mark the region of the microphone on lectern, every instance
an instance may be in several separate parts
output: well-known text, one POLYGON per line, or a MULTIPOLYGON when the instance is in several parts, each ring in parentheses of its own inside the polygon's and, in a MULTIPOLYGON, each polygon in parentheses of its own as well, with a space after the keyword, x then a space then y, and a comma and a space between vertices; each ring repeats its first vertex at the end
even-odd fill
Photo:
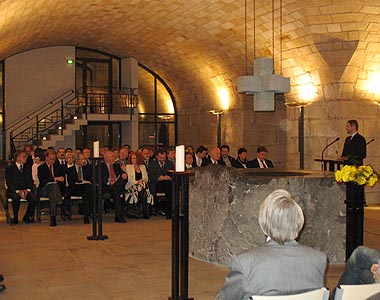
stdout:
POLYGON ((326 146, 325 147, 322 152, 321 156, 322 158, 322 162, 323 160, 323 156, 326 149, 330 146, 336 142, 340 140, 340 139, 338 136, 337 138, 326 146))
POLYGON ((367 145, 373 142, 374 140, 375 142, 375 139, 371 139, 370 141, 365 144, 367 145))

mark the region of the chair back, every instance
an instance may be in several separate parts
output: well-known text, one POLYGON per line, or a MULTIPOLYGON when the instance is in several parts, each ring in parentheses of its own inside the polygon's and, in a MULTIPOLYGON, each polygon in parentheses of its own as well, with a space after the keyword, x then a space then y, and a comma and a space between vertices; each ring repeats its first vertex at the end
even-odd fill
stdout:
POLYGON ((329 298, 329 289, 328 291, 325 287, 319 289, 303 293, 291 295, 273 296, 251 296, 250 299, 255 300, 328 300, 329 298))
POLYGON ((374 284, 352 285, 342 285, 338 288, 336 290, 335 296, 334 300, 380 300, 380 283, 374 283, 374 284))

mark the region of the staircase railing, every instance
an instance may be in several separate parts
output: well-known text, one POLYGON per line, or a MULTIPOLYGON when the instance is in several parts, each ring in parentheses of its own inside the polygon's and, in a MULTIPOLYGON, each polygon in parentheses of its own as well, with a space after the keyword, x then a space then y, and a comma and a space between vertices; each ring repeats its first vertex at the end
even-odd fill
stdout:
POLYGON ((137 90, 135 89, 124 88, 121 90, 111 90, 105 87, 82 87, 76 91, 72 90, 68 90, 55 98, 48 103, 48 107, 44 106, 34 111, 26 117, 8 127, 5 131, 10 132, 10 142, 12 154, 19 148, 26 144, 32 144, 39 145, 41 140, 47 138, 50 133, 58 133, 63 134, 64 127, 66 120, 70 120, 76 115, 84 115, 87 121, 87 114, 108 114, 110 120, 110 114, 124 114, 128 113, 132 115, 138 103, 137 90))

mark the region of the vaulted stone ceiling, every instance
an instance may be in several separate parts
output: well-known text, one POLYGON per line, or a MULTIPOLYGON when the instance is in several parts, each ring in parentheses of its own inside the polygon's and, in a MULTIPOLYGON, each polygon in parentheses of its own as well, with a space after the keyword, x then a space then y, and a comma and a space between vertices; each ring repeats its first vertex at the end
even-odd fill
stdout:
MULTIPOLYGON (((377 53, 380 27, 380 3, 367 0, 352 1, 348 0, 282 0, 282 25, 280 29, 280 0, 274 1, 274 23, 272 23, 272 0, 246 0, 247 7, 244 0, 32 0, 2 0, 0 4, 0 60, 20 52, 40 47, 59 45, 71 45, 97 49, 122 57, 132 56, 157 73, 170 85, 176 97, 179 114, 189 128, 204 121, 211 122, 213 117, 207 114, 207 110, 220 106, 218 98, 218 87, 226 87, 230 95, 231 122, 235 121, 244 127, 240 112, 247 108, 246 97, 236 94, 235 79, 246 72, 251 73, 254 48, 256 57, 275 55, 276 72, 291 77, 292 86, 296 86, 298 79, 306 74, 309 79, 318 85, 326 99, 352 96, 360 81, 368 75, 363 69, 364 62, 372 62, 375 69, 380 60, 377 53), (351 85, 352 95, 337 88, 333 93, 324 90, 325 86, 342 81, 346 85, 351 85), (256 2, 256 21, 253 20, 253 7, 256 2), (187 120, 188 115, 192 116, 191 120, 187 120), (282 40, 282 52, 280 46, 282 40)), ((228 134, 232 143, 241 144, 245 134, 231 130, 228 134)), ((198 137, 205 133, 199 130, 198 137)))

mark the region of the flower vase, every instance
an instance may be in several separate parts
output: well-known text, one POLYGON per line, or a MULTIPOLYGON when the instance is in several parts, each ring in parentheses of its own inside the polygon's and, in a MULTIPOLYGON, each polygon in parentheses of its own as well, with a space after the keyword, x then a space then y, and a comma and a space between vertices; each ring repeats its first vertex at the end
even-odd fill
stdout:
POLYGON ((351 253, 359 246, 363 244, 364 212, 365 199, 364 190, 364 185, 359 185, 353 182, 346 182, 346 202, 345 200, 346 208, 346 260, 350 257, 351 253))

